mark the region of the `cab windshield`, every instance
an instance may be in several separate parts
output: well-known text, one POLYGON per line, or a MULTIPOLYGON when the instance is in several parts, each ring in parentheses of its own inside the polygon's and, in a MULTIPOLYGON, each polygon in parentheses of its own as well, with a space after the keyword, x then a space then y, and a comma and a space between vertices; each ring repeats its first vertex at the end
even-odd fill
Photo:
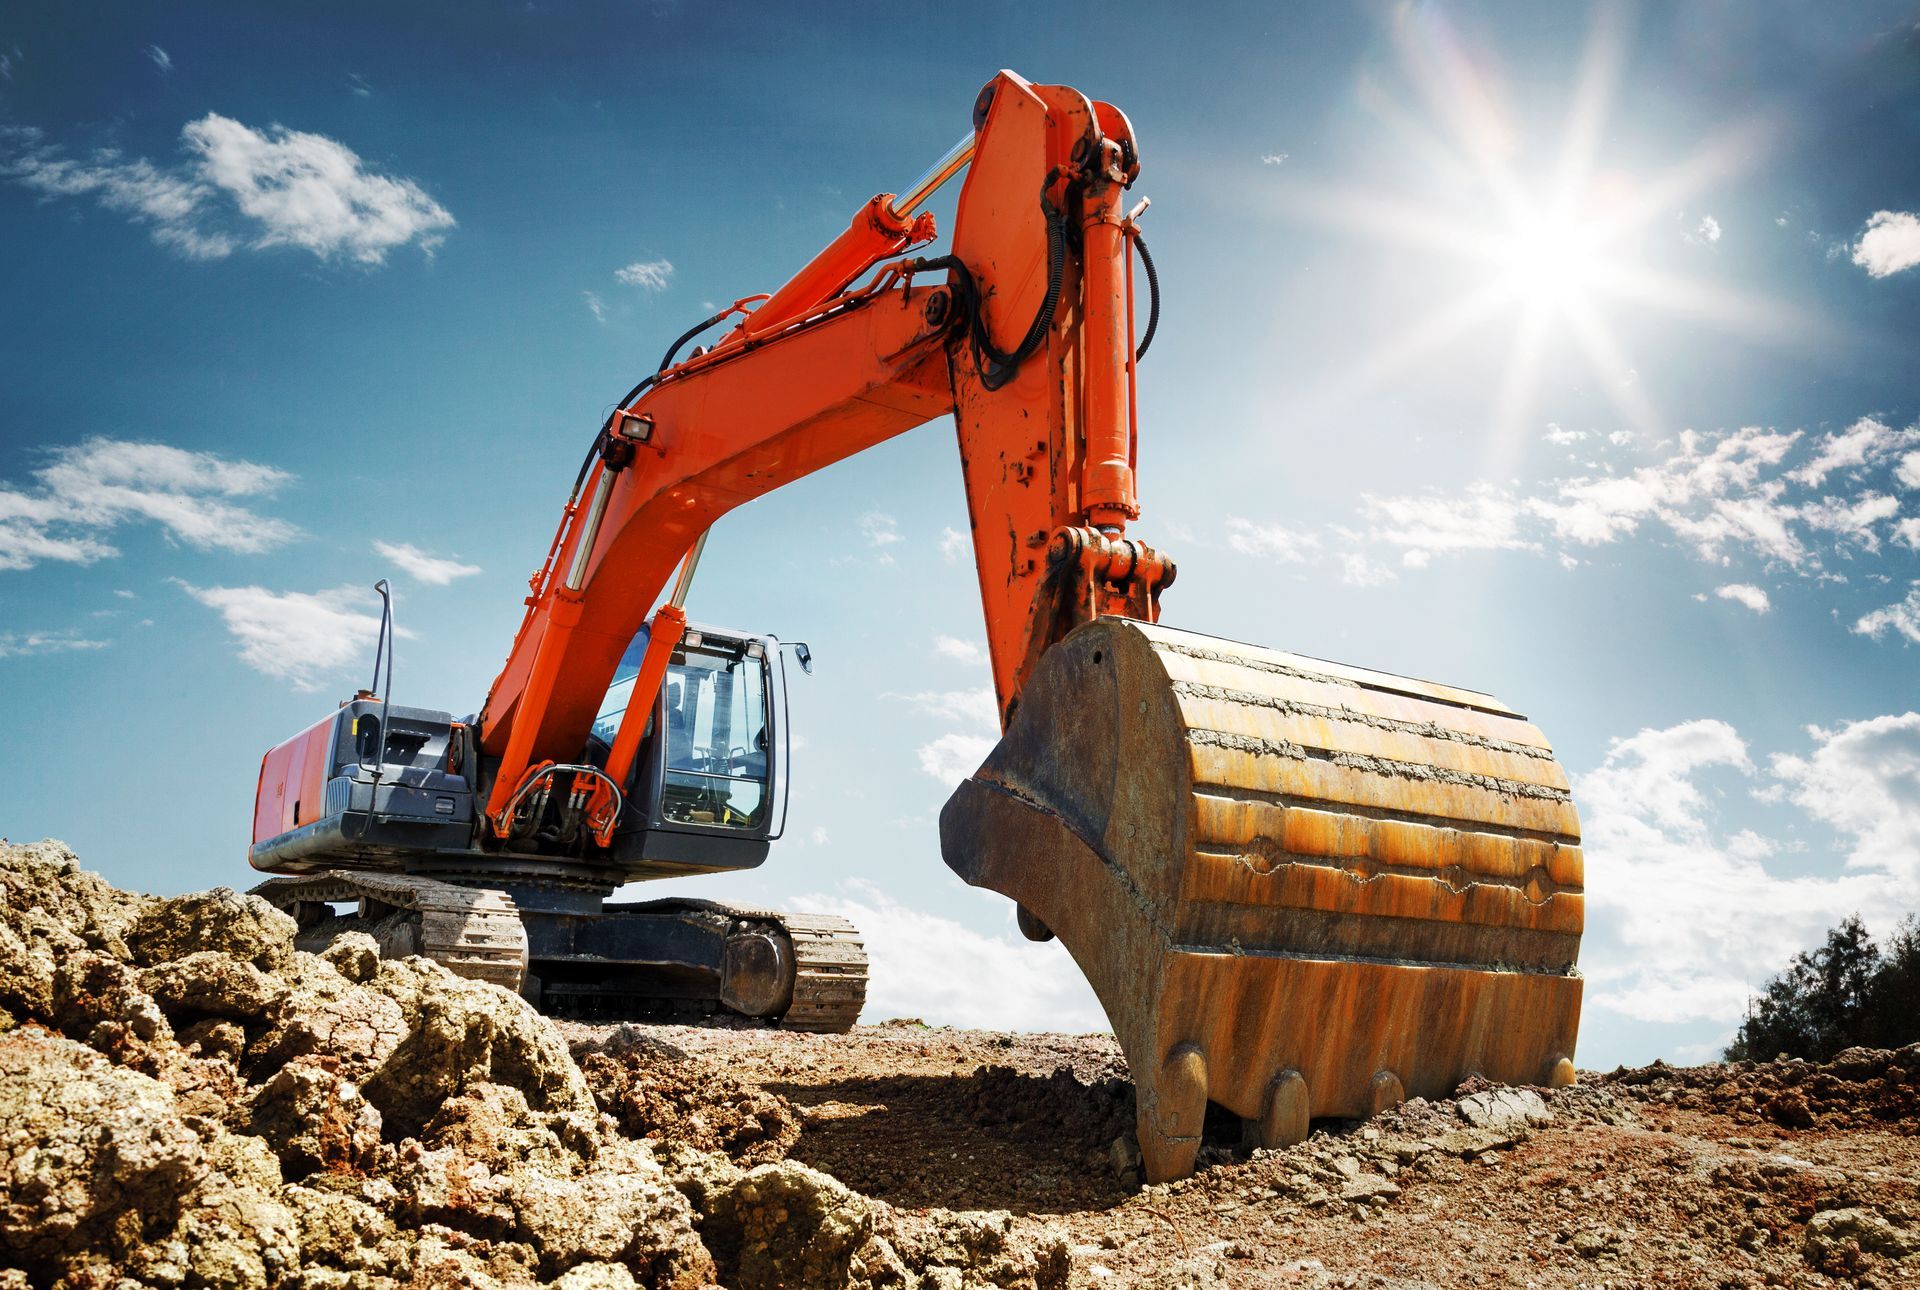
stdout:
MULTIPOLYGON (((763 660, 748 653, 702 646, 683 646, 672 654, 663 688, 665 741, 660 817, 665 822, 754 830, 764 824, 769 796, 768 713, 763 660)), ((628 704, 645 646, 644 634, 627 650, 596 719, 593 733, 610 744, 628 704)), ((658 715, 649 720, 645 738, 658 738, 658 715)))

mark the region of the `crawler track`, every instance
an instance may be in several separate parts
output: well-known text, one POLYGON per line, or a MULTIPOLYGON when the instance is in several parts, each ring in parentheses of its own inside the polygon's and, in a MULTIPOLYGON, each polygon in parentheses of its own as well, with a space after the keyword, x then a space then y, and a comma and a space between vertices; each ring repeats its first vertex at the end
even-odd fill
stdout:
MULTIPOLYGON (((528 937, 511 896, 493 889, 462 886, 426 877, 335 870, 307 876, 276 877, 262 882, 252 890, 301 922, 303 932, 369 930, 387 955, 425 954, 459 976, 487 981, 519 993, 525 983, 529 964, 528 937), (368 912, 358 919, 321 916, 316 912, 335 902, 364 902, 368 912)), ((843 1033, 853 1028, 865 1001, 868 959, 858 930, 847 920, 830 915, 794 914, 716 902, 688 901, 688 905, 737 922, 772 924, 786 933, 793 947, 795 974, 791 1001, 777 1021, 783 1028, 818 1033, 843 1033)), ((715 1000, 713 1012, 727 1011, 715 1000)))

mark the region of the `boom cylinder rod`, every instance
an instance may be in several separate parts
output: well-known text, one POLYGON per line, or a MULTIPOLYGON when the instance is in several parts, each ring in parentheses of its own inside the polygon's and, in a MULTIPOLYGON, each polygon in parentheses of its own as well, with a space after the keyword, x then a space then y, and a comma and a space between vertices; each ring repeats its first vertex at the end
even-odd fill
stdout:
POLYGON ((892 200, 891 209, 896 216, 903 218, 911 214, 940 188, 971 162, 977 143, 977 136, 974 131, 969 131, 959 140, 906 190, 892 200))
POLYGON ((690 547, 681 564, 677 580, 670 598, 670 603, 677 609, 683 609, 691 587, 694 575, 710 533, 710 529, 702 532, 690 547))
POLYGON ((580 533, 575 543, 564 580, 564 585, 568 591, 579 591, 584 583, 588 561, 600 529, 616 473, 606 468, 603 462, 597 473, 597 479, 580 533))

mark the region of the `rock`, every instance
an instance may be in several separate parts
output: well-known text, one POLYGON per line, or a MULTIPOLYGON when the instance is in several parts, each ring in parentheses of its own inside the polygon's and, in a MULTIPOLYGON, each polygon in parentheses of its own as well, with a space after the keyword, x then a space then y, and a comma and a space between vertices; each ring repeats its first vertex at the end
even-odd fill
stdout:
POLYGON ((176 1042, 189 1054, 229 1063, 236 1063, 245 1049, 247 1040, 244 1028, 234 1021, 217 1018, 205 1018, 176 1033, 176 1042))
POLYGON ((1899 1259, 1920 1250, 1920 1234, 1892 1222, 1884 1215, 1869 1208, 1847 1208, 1818 1212, 1807 1222, 1802 1248, 1807 1261, 1817 1267, 1839 1269, 1843 1264, 1849 1242, 1861 1252, 1899 1259))
POLYGON ((394 1225, 377 1209, 352 1196, 297 1185, 284 1188, 282 1199, 296 1219, 304 1264, 346 1272, 385 1273, 391 1265, 385 1246, 393 1240, 394 1225))
POLYGON ((145 1284, 232 1287, 236 1290, 267 1290, 285 1280, 298 1264, 299 1242, 294 1216, 277 1198, 282 1182, 277 1159, 260 1139, 229 1134, 214 1120, 180 1114, 168 1085, 109 1063, 78 1043, 28 1027, 0 1038, 0 1250, 40 1284, 111 1285, 126 1277, 145 1284))
POLYGON ((182 958, 146 969, 139 974, 139 984, 175 1020, 218 1018, 248 1022, 261 1021, 286 992, 284 986, 251 963, 211 950, 191 953, 182 958))
POLYGON ((364 983, 372 979, 378 969, 380 958, 379 946, 371 936, 364 932, 350 931, 337 936, 320 956, 345 978, 356 983, 364 983))
POLYGON ((309 1056, 285 1065, 253 1094, 250 1110, 250 1129, 278 1150, 287 1178, 297 1180, 316 1172, 361 1172, 374 1167, 380 1154, 382 1122, 378 1111, 364 1099, 357 1085, 339 1072, 337 1061, 309 1056))
POLYGON ((1608 1227, 1586 1227, 1573 1234, 1569 1243, 1575 1253, 1585 1259, 1597 1259, 1610 1254, 1616 1250, 1619 1244, 1618 1234, 1608 1227))
POLYGON ((575 1266, 551 1283, 550 1290, 633 1290, 636 1285, 631 1273, 622 1265, 606 1263, 586 1263, 575 1266))
POLYGON ((294 954, 295 921, 260 897, 222 888, 156 901, 139 916, 125 935, 132 960, 146 967, 180 959, 199 951, 215 951, 271 972, 286 965, 294 954))
POLYGON ((175 1115, 170 1089, 149 1077, 113 1065, 76 1042, 30 1027, 0 1036, 0 1248, 7 1260, 50 1282, 67 1258, 104 1241, 129 1218, 159 1227, 208 1169, 201 1138, 175 1115))
POLYGON ((1112 1141, 1108 1152, 1109 1158, 1116 1173, 1122 1177, 1137 1176, 1140 1170, 1142 1159, 1137 1141, 1132 1134, 1123 1134, 1112 1141))
POLYGON ((713 1262, 695 1231, 693 1209, 640 1144, 620 1143, 606 1158, 607 1167, 572 1179, 526 1168, 508 1174, 500 1194, 514 1214, 515 1234, 539 1252, 542 1269, 549 1276, 581 1262, 622 1263, 650 1286, 690 1290, 710 1284, 716 1277, 713 1262))
POLYGON ((1063 1290, 1069 1283, 1072 1249, 1065 1233, 1049 1225, 1018 1224, 1007 1211, 952 1212, 935 1210, 922 1217, 891 1212, 881 1224, 884 1235, 908 1270, 928 1283, 972 1287, 997 1287, 1005 1290, 1063 1290))
POLYGON ((682 1142, 668 1140, 650 1144, 655 1158, 662 1168, 669 1182, 684 1195, 697 1213, 704 1215, 712 1212, 720 1196, 734 1186, 746 1172, 725 1156, 717 1153, 701 1151, 682 1142))
POLYGON ((452 1149, 498 1173, 522 1166, 567 1176, 593 1165, 605 1140, 599 1118, 578 1112, 533 1112, 520 1090, 496 1084, 477 1084, 446 1101, 421 1132, 421 1140, 431 1149, 452 1149))
POLYGON ((1426 1137, 1422 1141, 1433 1150, 1461 1158, 1469 1158, 1487 1152, 1514 1146, 1528 1135, 1524 1128, 1500 1130, 1465 1127, 1446 1131, 1426 1137))
POLYGON ((1476 1128, 1498 1132, 1517 1132, 1523 1136, 1530 1129, 1551 1123, 1553 1117, 1540 1095, 1529 1089, 1498 1087, 1461 1098, 1456 1105, 1460 1117, 1476 1128))
POLYGON ((1387 1199, 1400 1195, 1400 1189, 1396 1184, 1384 1177, 1376 1174, 1361 1174, 1345 1184, 1340 1193, 1340 1199, 1351 1202, 1368 1202, 1387 1199))
POLYGON ((235 1290, 268 1290, 279 1285, 298 1265, 300 1253, 298 1222, 279 1198, 281 1179, 278 1163, 270 1149, 260 1139, 227 1134, 210 1125, 215 1135, 206 1143, 210 1171, 187 1200, 172 1231, 131 1250, 127 1258, 127 1273, 145 1282, 164 1285, 191 1284, 235 1290))
POLYGON ((534 1251, 522 1244, 503 1241, 478 1241, 446 1228, 431 1225, 422 1232, 417 1243, 409 1249, 407 1266, 397 1279, 407 1286, 451 1290, 495 1290, 504 1286, 526 1286, 539 1280, 533 1273, 538 1261, 534 1251))
POLYGON ((723 1283, 741 1290, 776 1290, 781 1287, 842 1287, 854 1280, 856 1261, 863 1265, 880 1252, 874 1250, 875 1217, 872 1203, 829 1176, 790 1160, 760 1166, 746 1173, 735 1186, 718 1198, 702 1231, 719 1267, 723 1283))
POLYGON ((155 1001, 140 988, 137 975, 118 959, 91 950, 63 956, 54 970, 52 1020, 67 1035, 82 1040, 117 1063, 153 1075, 159 1075, 176 1054, 171 1027, 155 1001))
POLYGON ((525 1000, 498 987, 454 976, 438 965, 420 957, 382 963, 371 987, 347 986, 353 990, 375 989, 398 1005, 405 1025, 405 1038, 366 1080, 363 1091, 387 1119, 390 1135, 417 1134, 446 1100, 479 1083, 497 1083, 518 1089, 533 1110, 595 1113, 596 1107, 585 1080, 555 1028, 525 1000))
POLYGON ((276 1069, 301 1056, 325 1056, 339 1061, 341 1074, 362 1081, 392 1055, 408 1034, 408 1022, 399 1004, 380 991, 347 981, 331 965, 314 956, 297 952, 281 979, 287 990, 267 1014, 267 1027, 249 1047, 242 1068, 255 1080, 268 1078, 276 1069))

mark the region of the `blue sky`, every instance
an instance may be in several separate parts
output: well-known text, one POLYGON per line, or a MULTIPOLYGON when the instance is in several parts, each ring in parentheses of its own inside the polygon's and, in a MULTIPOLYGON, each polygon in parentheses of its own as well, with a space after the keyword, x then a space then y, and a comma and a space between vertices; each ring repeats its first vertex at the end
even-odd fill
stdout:
MULTIPOLYGON (((976 89, 1002 65, 1119 103, 1142 137, 1146 227, 1166 288, 1162 331, 1142 369, 1141 532, 1181 561, 1164 616, 1175 625, 1492 691, 1539 722, 1573 775, 1590 851, 1583 1065, 1706 1055, 1737 1025, 1745 992, 1850 911, 1882 930, 1920 903, 1920 104, 1920 6, 1705 5, 1605 7, 1463 4, 1102 8, 1098 41, 1082 8, 1012 4, 903 14, 897 6, 457 5, 14 6, 0 26, 0 694, 0 833, 61 837, 118 884, 165 892, 250 881, 243 856, 258 756, 365 680, 378 577, 398 587, 400 702, 472 711, 502 660, 579 455, 607 407, 683 328, 728 300, 778 284, 876 191, 902 186, 965 129, 976 89)), ((847 909, 867 928, 878 966, 870 1019, 902 1013, 967 1024, 1097 1026, 1097 1009, 1062 951, 1019 941, 1004 901, 960 887, 939 862, 934 816, 992 732, 952 431, 938 422, 744 509, 716 530, 690 606, 695 617, 811 641, 820 667, 794 684, 800 747, 789 838, 759 873, 692 885, 708 895, 847 909)))

